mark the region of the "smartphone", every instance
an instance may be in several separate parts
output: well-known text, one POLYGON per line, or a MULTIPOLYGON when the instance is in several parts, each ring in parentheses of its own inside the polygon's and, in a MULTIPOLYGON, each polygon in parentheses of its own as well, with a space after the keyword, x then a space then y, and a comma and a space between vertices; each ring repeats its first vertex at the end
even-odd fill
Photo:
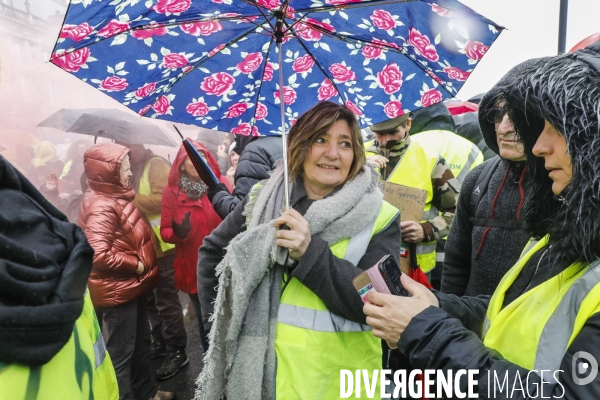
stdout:
POLYGON ((378 262, 378 268, 383 278, 391 293, 395 295, 402 296, 410 297, 410 295, 406 289, 402 285, 400 278, 402 273, 398 265, 393 258, 389 255, 388 255, 378 262))

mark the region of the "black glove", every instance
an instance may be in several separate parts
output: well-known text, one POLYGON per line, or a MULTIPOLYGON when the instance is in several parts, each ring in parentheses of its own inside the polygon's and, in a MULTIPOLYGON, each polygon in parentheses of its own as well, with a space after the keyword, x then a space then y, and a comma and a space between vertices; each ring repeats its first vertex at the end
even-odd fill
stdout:
POLYGON ((219 184, 215 186, 211 189, 209 188, 207 191, 207 195, 212 204, 213 197, 219 192, 224 191, 228 194, 230 194, 230 193, 226 185, 222 183, 219 183, 219 184))
POLYGON ((187 212, 182 220, 181 224, 177 224, 173 218, 172 221, 172 225, 173 233, 181 240, 185 239, 190 231, 192 227, 190 222, 190 218, 191 212, 187 212))

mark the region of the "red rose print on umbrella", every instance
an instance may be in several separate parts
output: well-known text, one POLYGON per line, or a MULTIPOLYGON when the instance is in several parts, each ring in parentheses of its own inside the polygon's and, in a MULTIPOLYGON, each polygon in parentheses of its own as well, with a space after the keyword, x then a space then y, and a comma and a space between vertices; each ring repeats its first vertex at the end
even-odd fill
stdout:
POLYGON ((394 118, 405 114, 402 108, 402 104, 400 101, 396 100, 392 100, 385 104, 384 109, 385 114, 390 118, 394 118))
POLYGON ((443 70, 448 76, 451 80, 452 79, 459 81, 466 81, 466 80, 470 74, 470 72, 466 72, 461 70, 461 69, 454 67, 445 67, 443 70))
POLYGON ((141 29, 137 29, 131 30, 131 35, 135 38, 141 40, 152 38, 154 36, 163 36, 169 32, 164 26, 160 25, 155 22, 150 23, 151 28, 141 29))
POLYGON ((220 31, 223 29, 222 25, 217 21, 204 21, 202 22, 188 23, 184 23, 180 25, 181 30, 186 33, 195 36, 210 36, 212 33, 220 31))
POLYGON ((198 101, 198 102, 191 103, 186 106, 186 112, 190 114, 195 117, 201 117, 206 115, 210 111, 208 105, 202 101, 198 101))
POLYGON ((51 62, 66 71, 71 72, 78 72, 82 66, 86 64, 87 61, 91 54, 89 48, 85 47, 66 54, 53 54, 54 60, 53 58, 51 62))
POLYGON ((263 104, 264 103, 258 102, 256 106, 255 113, 255 119, 258 120, 263 120, 268 114, 268 110, 266 106, 263 104))
POLYGON ((465 45, 464 50, 467 56, 468 57, 473 60, 480 60, 487 51, 489 47, 480 42, 476 41, 468 41, 465 45))
POLYGON ((257 136, 259 135, 258 130, 256 126, 252 126, 248 123, 242 123, 236 127, 231 130, 231 133, 239 135, 248 136, 252 135, 253 136, 257 136))
POLYGON ((170 102, 167 96, 163 95, 152 105, 152 109, 159 115, 163 115, 168 113, 170 109, 170 102))
POLYGON ((299 57, 294 61, 292 65, 292 69, 297 73, 301 73, 310 71, 314 65, 314 60, 311 55, 306 54, 306 55, 299 57))
POLYGON ((262 64, 263 58, 262 54, 259 52, 251 53, 246 56, 243 61, 236 65, 236 69, 242 73, 249 74, 253 72, 258 69, 258 67, 262 64))
POLYGON ((73 25, 65 24, 63 27, 59 36, 61 38, 70 39, 77 42, 82 40, 94 30, 87 22, 77 25, 73 25))
POLYGON ((356 74, 349 68, 347 66, 340 63, 335 63, 330 66, 329 70, 332 74, 335 80, 341 83, 349 81, 356 81, 356 74))
POLYGON ((158 3, 151 8, 158 13, 163 14, 178 14, 186 11, 190 8, 191 4, 191 0, 158 0, 158 3))
POLYGON ((237 103, 229 107, 229 108, 225 116, 225 118, 235 118, 240 116, 246 111, 248 107, 248 103, 237 103))
POLYGON ((378 9, 373 12, 370 17, 372 21, 374 26, 378 28, 386 31, 391 30, 396 27, 396 21, 394 17, 386 10, 378 9))
MULTIPOLYGON (((294 103, 297 97, 297 95, 294 89, 288 86, 284 86, 284 104, 288 105, 294 103)), ((274 94, 275 100, 276 98, 276 103, 279 103, 280 99, 280 92, 278 89, 274 94)))
POLYGON ((100 88, 104 90, 111 91, 121 91, 125 89, 128 85, 126 80, 117 76, 112 76, 104 79, 100 84, 100 88))
POLYGON ((235 78, 225 72, 219 72, 205 78, 200 86, 200 89, 208 94, 212 95, 221 96, 227 94, 232 87, 235 82, 235 78))
POLYGON ((327 100, 334 96, 338 94, 338 93, 336 89, 329 79, 325 79, 321 84, 318 90, 318 100, 320 101, 327 100))
POLYGON ((188 60, 187 59, 184 55, 173 53, 163 56, 163 64, 162 62, 163 67, 170 69, 177 69, 182 67, 188 64, 188 60))
POLYGON ((348 100, 345 104, 347 108, 349 108, 355 115, 360 116, 363 114, 361 110, 359 109, 357 105, 356 105, 352 102, 348 100))
POLYGON ((396 63, 392 63, 385 66, 381 71, 377 73, 377 80, 379 87, 383 89, 385 93, 389 95, 399 91, 402 85, 402 80, 403 74, 396 63))
POLYGON ((145 97, 152 93, 155 90, 156 86, 156 82, 151 82, 153 83, 148 83, 143 86, 139 88, 135 91, 135 96, 140 99, 145 97))
POLYGON ((129 29, 130 27, 128 22, 121 22, 113 19, 106 25, 98 31, 97 36, 106 37, 111 37, 129 29))
POLYGON ((414 47, 416 51, 428 60, 434 62, 439 60, 439 56, 436 49, 434 45, 432 45, 429 39, 426 35, 422 35, 419 31, 411 27, 409 31, 409 40, 406 42, 414 47))
POLYGON ((436 88, 431 88, 433 89, 426 90, 422 95, 421 99, 422 107, 426 107, 440 102, 442 101, 442 93, 435 89, 436 88))

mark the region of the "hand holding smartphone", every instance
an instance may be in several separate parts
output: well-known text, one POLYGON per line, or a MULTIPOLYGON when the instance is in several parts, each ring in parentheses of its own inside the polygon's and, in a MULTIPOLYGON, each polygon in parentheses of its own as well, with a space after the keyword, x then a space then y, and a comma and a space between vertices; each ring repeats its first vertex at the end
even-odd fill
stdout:
POLYGON ((386 294, 391 294, 399 296, 411 296, 408 292, 402 285, 400 278, 402 273, 398 265, 390 255, 386 255, 376 263, 373 267, 354 278, 353 284, 364 302, 366 302, 368 292, 375 291, 386 294))

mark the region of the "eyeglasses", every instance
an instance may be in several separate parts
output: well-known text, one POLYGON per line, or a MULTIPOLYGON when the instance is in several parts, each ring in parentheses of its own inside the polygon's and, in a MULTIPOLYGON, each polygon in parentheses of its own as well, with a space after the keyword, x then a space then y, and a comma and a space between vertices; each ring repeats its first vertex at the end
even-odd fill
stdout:
POLYGON ((486 120, 492 123, 501 123, 503 119, 506 112, 503 108, 492 108, 490 109, 489 109, 486 115, 486 120))

